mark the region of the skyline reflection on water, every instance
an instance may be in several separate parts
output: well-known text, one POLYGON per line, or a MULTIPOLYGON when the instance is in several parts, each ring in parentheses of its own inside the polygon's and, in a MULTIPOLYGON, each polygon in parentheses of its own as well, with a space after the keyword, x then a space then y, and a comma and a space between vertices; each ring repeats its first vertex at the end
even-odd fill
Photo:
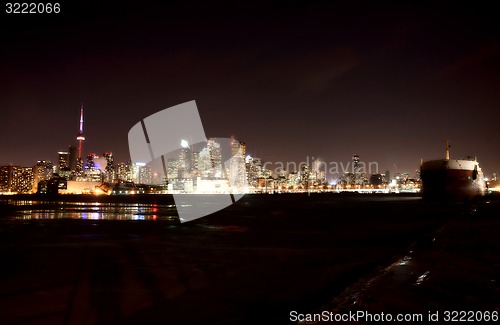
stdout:
POLYGON ((104 220, 177 220, 177 215, 175 205, 171 204, 167 205, 136 203, 112 203, 90 202, 65 202, 57 201, 55 202, 41 201, 9 200, 8 203, 16 207, 16 211, 12 214, 11 218, 15 220, 57 219, 104 220))

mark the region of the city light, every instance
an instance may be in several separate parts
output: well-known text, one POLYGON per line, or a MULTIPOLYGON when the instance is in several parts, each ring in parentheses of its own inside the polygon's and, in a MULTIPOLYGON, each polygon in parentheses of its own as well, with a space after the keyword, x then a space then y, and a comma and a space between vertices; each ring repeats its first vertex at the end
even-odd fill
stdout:
MULTIPOLYGON (((194 148, 184 138, 180 142, 179 156, 166 158, 161 167, 139 162, 121 162, 116 164, 110 151, 104 153, 100 156, 93 153, 86 155, 86 160, 80 158, 83 139, 83 105, 80 114, 80 127, 78 137, 78 147, 70 145, 67 151, 57 151, 59 161, 55 164, 40 159, 34 167, 8 166, 0 166, 0 193, 4 194, 30 193, 57 194, 129 195, 138 194, 176 194, 259 193, 278 193, 317 192, 397 193, 404 192, 413 193, 420 192, 421 185, 419 170, 413 178, 406 172, 395 174, 392 178, 388 175, 367 172, 366 165, 357 154, 352 155, 351 161, 346 164, 339 163, 342 167, 340 172, 327 170, 329 164, 314 157, 299 163, 265 161, 246 152, 246 143, 231 139, 226 148, 220 140, 212 138, 207 140, 206 145, 194 148), (223 163, 222 159, 224 150, 231 154, 231 158, 223 163)), ((483 178, 491 191, 497 191, 499 187, 494 173, 492 178, 483 178)))

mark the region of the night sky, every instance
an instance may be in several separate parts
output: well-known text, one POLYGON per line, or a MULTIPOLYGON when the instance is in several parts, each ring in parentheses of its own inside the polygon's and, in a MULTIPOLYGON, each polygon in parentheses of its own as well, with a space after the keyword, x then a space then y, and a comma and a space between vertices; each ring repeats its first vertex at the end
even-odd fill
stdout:
POLYGON ((117 162, 129 160, 127 136, 129 129, 140 120, 165 108, 196 99, 207 137, 234 137, 247 143, 249 153, 266 161, 299 162, 313 156, 328 161, 349 162, 355 152, 364 162, 377 161, 382 173, 386 170, 415 173, 421 160, 444 158, 444 139, 450 140, 452 157, 477 156, 487 177, 500 170, 500 128, 498 122, 500 98, 500 23, 497 10, 484 4, 441 2, 439 7, 421 2, 350 1, 342 2, 291 1, 279 6, 261 0, 230 5, 211 1, 203 3, 164 1, 162 5, 119 2, 112 4, 67 1, 61 3, 61 13, 48 15, 6 14, 3 7, 1 16, 0 87, 0 165, 34 165, 37 160, 57 161, 57 152, 76 144, 80 103, 85 107, 84 153, 113 151, 117 162))

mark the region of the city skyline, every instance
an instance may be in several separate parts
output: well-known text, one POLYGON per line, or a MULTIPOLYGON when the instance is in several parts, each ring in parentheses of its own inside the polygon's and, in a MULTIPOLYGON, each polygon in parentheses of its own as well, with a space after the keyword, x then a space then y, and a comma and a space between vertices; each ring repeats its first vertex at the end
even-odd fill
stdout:
MULTIPOLYGON (((263 160, 260 156, 250 153, 246 156, 261 160, 264 167, 272 172, 272 177, 280 176, 280 170, 286 171, 287 173, 300 172, 300 166, 303 164, 310 166, 317 162, 321 163, 321 168, 325 173, 328 182, 337 182, 345 173, 354 173, 354 163, 350 160, 357 156, 358 161, 363 165, 362 173, 368 176, 375 174, 386 174, 387 172, 395 174, 406 174, 412 177, 418 172, 419 167, 413 170, 402 170, 399 166, 395 164, 389 168, 380 168, 378 161, 360 160, 359 155, 355 153, 350 157, 343 157, 343 159, 332 161, 325 161, 320 155, 316 156, 305 156, 301 161, 293 161, 275 160, 277 161, 263 160)), ((4 164, 0 163, 0 165, 6 165, 28 167, 36 165, 37 162, 43 161, 47 161, 57 166, 58 162, 62 153, 68 154, 72 149, 78 152, 78 154, 74 153, 74 157, 77 161, 72 163, 78 165, 78 160, 81 159, 81 163, 80 169, 89 164, 89 157, 105 159, 106 155, 113 154, 111 150, 102 152, 98 151, 86 152, 83 148, 82 141, 86 140, 83 131, 83 103, 80 103, 79 126, 75 144, 69 144, 67 152, 57 151, 59 157, 55 160, 55 153, 53 159, 47 159, 45 154, 44 159, 37 159, 25 165, 12 163, 4 164)), ((162 173, 162 168, 156 164, 147 164, 154 168, 154 172, 162 173)), ((115 166, 122 164, 131 164, 130 158, 126 160, 113 162, 115 166)), ((467 156, 466 158, 477 158, 474 156, 467 156)), ((105 166, 99 166, 104 172, 105 166)), ((186 145, 190 145, 184 139, 186 145)), ((444 157, 438 157, 435 159, 440 159, 444 157)), ((491 174, 496 173, 496 171, 492 171, 491 174)))
MULTIPOLYGON (((266 192, 341 191, 358 190, 368 192, 410 191, 414 193, 419 191, 421 181, 419 172, 413 177, 407 173, 398 173, 393 175, 388 171, 383 174, 379 174, 377 163, 368 163, 368 169, 358 155, 352 155, 352 161, 345 165, 341 162, 341 169, 328 163, 315 159, 302 162, 276 166, 276 164, 264 162, 259 158, 246 155, 246 144, 233 138, 209 138, 205 143, 190 144, 182 139, 180 148, 148 163, 138 161, 115 164, 112 152, 104 153, 102 157, 95 154, 88 154, 85 163, 81 157, 81 150, 76 155, 76 146, 70 146, 67 151, 59 151, 57 164, 47 161, 38 161, 34 167, 12 166, 0 166, 0 194, 30 193, 49 194, 143 194, 230 193, 237 194, 266 192), (373 164, 376 170, 371 170, 373 164), (337 177, 328 179, 333 175, 337 177)), ((78 138, 80 144, 82 132, 81 126, 78 138)), ((491 180, 496 182, 496 176, 491 180)))
POLYGON ((2 16, 5 50, 0 56, 0 71, 2 119, 0 165, 34 165, 38 159, 56 161, 57 152, 75 144, 80 102, 85 104, 85 132, 84 155, 112 151, 117 162, 128 160, 127 131, 140 119, 167 107, 195 99, 208 137, 232 136, 247 143, 249 153, 266 161, 301 162, 307 157, 318 157, 325 161, 350 161, 352 154, 379 163, 380 172, 387 170, 414 173, 421 160, 444 158, 444 140, 450 140, 452 159, 476 155, 486 175, 500 170, 500 154, 495 148, 500 139, 496 121, 500 102, 496 86, 499 82, 499 29, 492 9, 463 7, 458 4, 427 7, 423 5, 334 4, 294 2, 282 7, 258 2, 238 5, 200 4, 144 5, 139 11, 124 7, 114 12, 110 5, 99 10, 77 3, 63 5, 59 16, 2 16))

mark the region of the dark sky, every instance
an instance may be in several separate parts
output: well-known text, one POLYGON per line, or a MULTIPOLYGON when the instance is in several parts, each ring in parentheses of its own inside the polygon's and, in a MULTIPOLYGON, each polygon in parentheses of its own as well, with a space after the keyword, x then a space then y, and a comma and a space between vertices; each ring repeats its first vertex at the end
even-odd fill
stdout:
POLYGON ((262 157, 264 161, 304 161, 307 156, 321 157, 326 161, 349 162, 353 153, 360 154, 362 161, 377 161, 381 170, 415 172, 421 160, 444 157, 444 139, 450 140, 453 157, 477 156, 487 176, 500 169, 498 110, 500 102, 500 26, 497 11, 485 4, 446 2, 405 2, 365 1, 290 1, 282 5, 273 5, 265 1, 251 1, 228 5, 211 1, 203 3, 166 1, 162 4, 117 2, 113 4, 67 1, 62 3, 61 14, 6 14, 3 8, 1 17, 0 86, 0 164, 32 165, 39 159, 55 161, 59 151, 76 142, 80 102, 86 107, 84 153, 112 151, 120 162, 128 159, 127 131, 139 120, 165 108, 195 99, 208 137, 234 137, 247 143, 249 153, 262 157))

